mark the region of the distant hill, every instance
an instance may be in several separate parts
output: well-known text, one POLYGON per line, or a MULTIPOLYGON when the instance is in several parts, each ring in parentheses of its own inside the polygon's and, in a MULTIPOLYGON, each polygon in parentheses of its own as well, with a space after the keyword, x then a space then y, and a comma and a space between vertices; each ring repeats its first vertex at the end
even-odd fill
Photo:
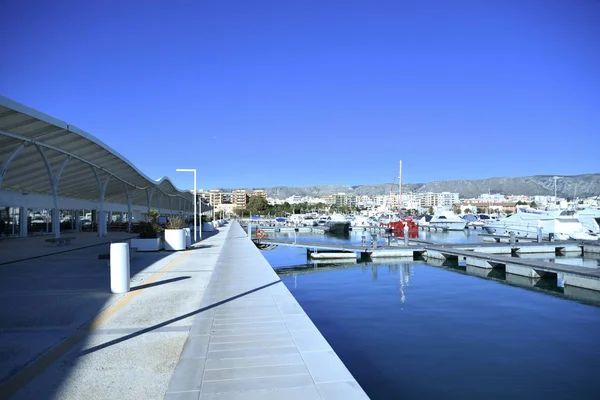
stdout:
MULTIPOLYGON (((554 180, 552 175, 538 175, 540 176, 517 177, 499 177, 475 180, 461 180, 433 181, 428 183, 402 184, 403 192, 458 192, 461 198, 470 197, 476 197, 483 193, 501 193, 507 195, 554 195, 554 180)), ((386 183, 353 186, 337 185, 298 186, 281 186, 259 189, 265 189, 270 197, 284 199, 294 195, 317 197, 340 193, 360 195, 381 195, 398 192, 398 184, 386 183)), ((596 196, 600 195, 600 173, 560 177, 557 182, 557 196, 569 198, 596 196)), ((222 188, 223 191, 228 192, 235 189, 222 188)), ((250 191, 257 188, 245 188, 250 191)))

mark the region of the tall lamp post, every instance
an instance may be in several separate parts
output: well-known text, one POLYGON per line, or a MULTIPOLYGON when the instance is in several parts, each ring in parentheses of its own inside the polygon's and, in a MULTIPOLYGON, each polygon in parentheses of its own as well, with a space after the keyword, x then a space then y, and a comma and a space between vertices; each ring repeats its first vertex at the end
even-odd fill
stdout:
MULTIPOLYGON (((198 241, 197 240, 197 212, 196 181, 196 169, 176 169, 177 172, 193 172, 194 176, 194 180, 193 209, 194 216, 193 217, 194 238, 194 242, 198 241)), ((201 226, 200 224, 200 228, 201 230, 201 226)))
POLYGON ((557 204, 557 180, 561 178, 562 177, 555 176, 553 177, 554 181, 554 205, 553 209, 557 209, 558 208, 556 202, 557 204))

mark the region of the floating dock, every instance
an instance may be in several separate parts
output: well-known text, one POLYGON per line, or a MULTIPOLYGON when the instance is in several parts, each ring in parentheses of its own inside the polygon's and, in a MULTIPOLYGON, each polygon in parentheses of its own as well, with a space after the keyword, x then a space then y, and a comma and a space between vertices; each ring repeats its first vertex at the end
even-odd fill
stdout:
MULTIPOLYGON (((306 248, 308 258, 315 260, 332 260, 345 261, 354 259, 369 260, 392 258, 439 260, 455 259, 469 267, 487 270, 500 269, 509 274, 530 278, 555 278, 562 284, 596 291, 600 291, 600 269, 576 266, 532 259, 519 259, 520 254, 549 254, 560 255, 568 253, 573 254, 600 254, 600 243, 576 241, 534 242, 524 242, 504 244, 500 242, 475 244, 453 244, 439 243, 417 239, 409 239, 409 246, 363 246, 348 244, 335 244, 305 241, 290 241, 278 239, 269 239, 260 242, 272 246, 290 246, 306 248)), ((479 275, 484 274, 483 270, 479 275)))

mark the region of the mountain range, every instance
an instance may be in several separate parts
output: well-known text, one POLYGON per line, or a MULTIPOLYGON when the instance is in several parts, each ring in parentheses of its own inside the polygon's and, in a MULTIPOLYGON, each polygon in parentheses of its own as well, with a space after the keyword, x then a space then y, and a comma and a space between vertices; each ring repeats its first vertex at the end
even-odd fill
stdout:
MULTIPOLYGON (((498 177, 474 180, 459 180, 433 181, 426 183, 414 183, 402 184, 403 192, 416 192, 420 193, 431 192, 458 192, 461 198, 477 197, 484 193, 511 195, 539 195, 554 196, 555 180, 553 175, 538 175, 523 177, 498 177)), ((284 199, 294 195, 317 197, 340 193, 359 195, 385 195, 391 192, 398 193, 398 183, 380 183, 351 186, 341 185, 291 186, 280 186, 265 188, 246 188, 246 190, 262 189, 266 190, 269 197, 284 199)), ((556 180, 556 190, 558 196, 572 199, 577 198, 594 197, 600 195, 600 173, 582 175, 562 176, 556 180)), ((234 189, 220 189, 225 192, 229 192, 234 189)))

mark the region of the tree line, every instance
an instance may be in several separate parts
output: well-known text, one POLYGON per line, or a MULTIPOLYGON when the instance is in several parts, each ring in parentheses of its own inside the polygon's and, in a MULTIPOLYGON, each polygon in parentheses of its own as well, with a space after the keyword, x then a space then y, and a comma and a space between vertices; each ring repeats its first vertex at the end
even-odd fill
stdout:
POLYGON ((237 215, 241 217, 253 215, 264 215, 274 217, 284 217, 291 214, 304 214, 313 212, 318 213, 347 213, 360 211, 359 207, 328 205, 322 202, 314 204, 310 204, 306 202, 290 204, 288 201, 281 204, 270 205, 265 198, 257 196, 251 196, 245 208, 236 210, 237 215))

